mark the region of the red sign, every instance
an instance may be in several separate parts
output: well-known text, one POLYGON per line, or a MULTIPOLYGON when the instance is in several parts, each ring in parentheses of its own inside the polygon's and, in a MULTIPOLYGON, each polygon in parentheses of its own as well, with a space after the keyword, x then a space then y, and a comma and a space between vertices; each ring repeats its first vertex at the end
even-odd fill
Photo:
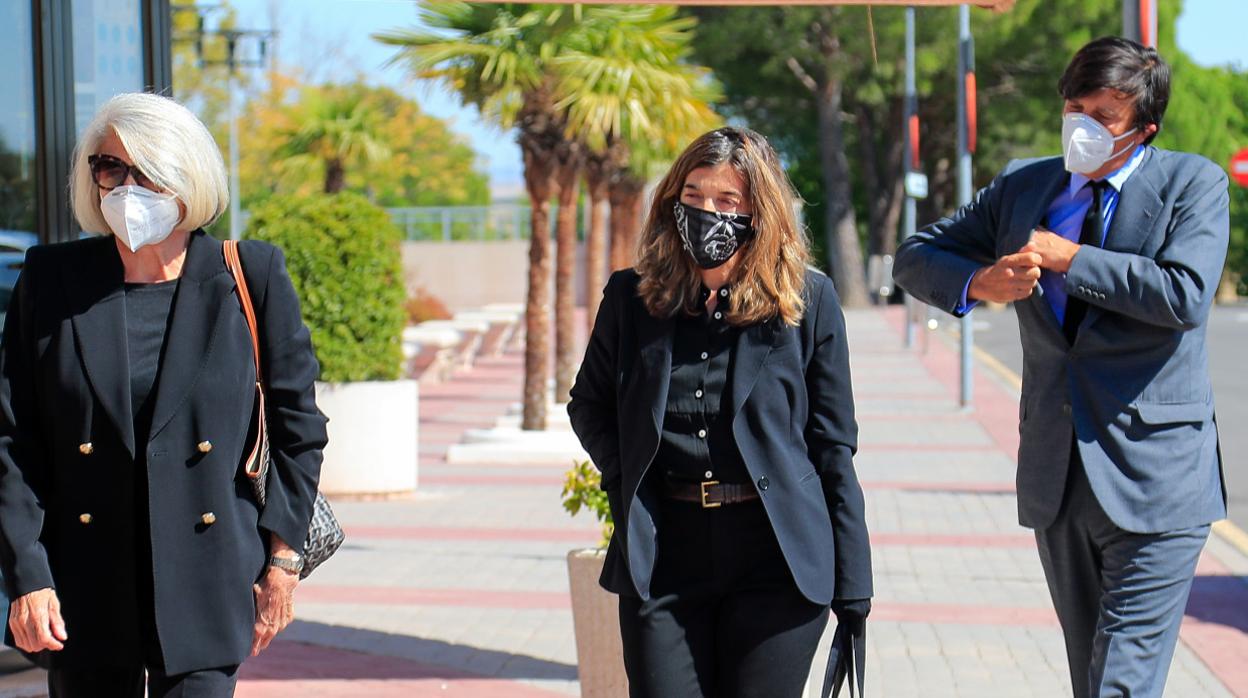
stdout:
POLYGON ((1234 155, 1230 161, 1230 169, 1231 177, 1241 186, 1248 187, 1248 148, 1243 148, 1234 155))

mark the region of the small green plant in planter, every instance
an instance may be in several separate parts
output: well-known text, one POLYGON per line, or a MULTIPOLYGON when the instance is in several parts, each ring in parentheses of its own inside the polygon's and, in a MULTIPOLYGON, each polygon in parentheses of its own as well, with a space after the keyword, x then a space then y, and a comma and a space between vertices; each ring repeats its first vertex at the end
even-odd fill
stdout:
POLYGON ((601 474, 589 461, 578 461, 566 473, 561 497, 564 508, 574 517, 583 510, 591 511, 602 526, 602 539, 599 547, 606 547, 610 540, 614 527, 607 493, 601 489, 601 474))
POLYGON ((301 302, 303 317, 310 330, 321 369, 320 380, 334 383, 356 381, 391 381, 400 378, 402 357, 401 335, 406 321, 405 301, 400 246, 402 236, 385 211, 358 194, 345 192, 331 195, 276 195, 253 209, 245 237, 274 243, 285 252, 288 271, 301 302))

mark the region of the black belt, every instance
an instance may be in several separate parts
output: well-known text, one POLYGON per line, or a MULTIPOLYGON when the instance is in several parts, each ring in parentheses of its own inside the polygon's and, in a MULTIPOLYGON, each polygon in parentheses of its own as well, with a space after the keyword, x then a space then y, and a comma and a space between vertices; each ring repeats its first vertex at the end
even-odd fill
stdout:
POLYGON ((660 492, 664 497, 680 501, 698 503, 704 508, 716 508, 726 504, 735 504, 760 500, 760 495, 752 483, 739 484, 704 481, 700 483, 673 481, 665 479, 660 487, 660 492))

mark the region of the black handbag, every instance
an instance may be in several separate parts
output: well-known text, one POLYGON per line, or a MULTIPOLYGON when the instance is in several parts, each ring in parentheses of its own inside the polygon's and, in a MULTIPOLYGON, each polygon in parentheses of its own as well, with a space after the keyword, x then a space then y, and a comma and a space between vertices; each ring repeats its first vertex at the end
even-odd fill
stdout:
MULTIPOLYGON (((243 466, 258 503, 263 507, 266 501, 266 484, 271 464, 271 457, 267 429, 267 411, 263 383, 261 376, 260 351, 256 316, 244 275, 236 241, 224 241, 225 262, 236 283, 239 300, 251 334, 257 381, 254 413, 257 421, 252 427, 255 439, 243 466)), ((304 565, 299 577, 305 578, 318 566, 334 554, 345 540, 345 535, 325 496, 318 491, 308 532, 303 548, 304 565)))

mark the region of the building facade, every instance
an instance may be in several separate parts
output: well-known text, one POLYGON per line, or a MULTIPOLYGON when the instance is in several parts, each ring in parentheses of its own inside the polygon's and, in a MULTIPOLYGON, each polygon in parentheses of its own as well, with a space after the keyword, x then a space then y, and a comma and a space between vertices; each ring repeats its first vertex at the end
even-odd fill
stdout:
POLYGON ((0 3, 0 94, 6 97, 0 104, 0 231, 33 234, 44 242, 74 239, 79 231, 69 208, 67 187, 72 151, 78 135, 104 101, 120 92, 147 90, 167 93, 171 83, 171 29, 169 0, 5 0, 0 3))

